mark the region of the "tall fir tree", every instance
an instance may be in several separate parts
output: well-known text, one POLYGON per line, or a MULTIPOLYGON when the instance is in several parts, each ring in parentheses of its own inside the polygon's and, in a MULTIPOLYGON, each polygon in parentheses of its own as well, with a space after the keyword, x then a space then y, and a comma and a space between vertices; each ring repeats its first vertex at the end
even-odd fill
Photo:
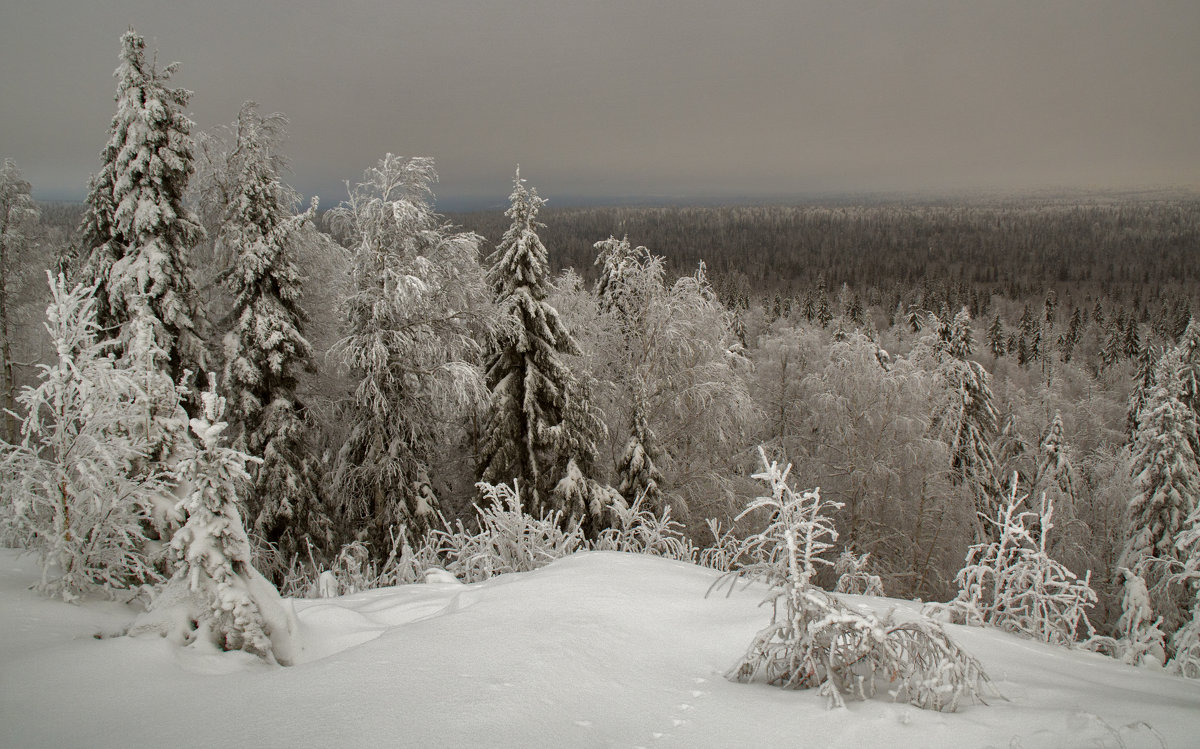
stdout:
POLYGON ((645 246, 632 247, 627 236, 619 240, 611 237, 595 244, 598 253, 595 262, 600 268, 599 276, 594 289, 601 311, 615 316, 624 330, 634 329, 641 324, 645 310, 644 288, 629 282, 637 277, 639 269, 646 266, 651 256, 645 246))
POLYGON ((664 503, 660 486, 663 482, 663 477, 654 460, 656 449, 653 433, 644 414, 645 407, 639 403, 634 408, 633 423, 628 440, 617 467, 620 483, 617 489, 621 496, 631 505, 640 499, 651 509, 659 511, 664 503))
POLYGON ((1123 322, 1119 316, 1114 315, 1105 327, 1105 338, 1099 356, 1101 364, 1106 368, 1112 367, 1119 363, 1123 355, 1124 327, 1123 322))
POLYGON ((995 314, 987 332, 987 336, 991 352, 995 358, 999 359, 1006 353, 1005 340, 1005 332, 999 314, 995 314))
POLYGON ((545 202, 534 190, 527 189, 518 168, 506 216, 513 221, 488 261, 487 279, 504 323, 487 365, 486 380, 490 393, 483 445, 479 462, 479 480, 492 484, 517 481, 523 493, 523 504, 532 515, 582 509, 563 506, 564 496, 554 489, 567 475, 569 461, 590 466, 594 462, 596 449, 593 435, 572 428, 580 425, 568 417, 572 407, 587 414, 587 404, 573 404, 583 393, 561 357, 579 354, 578 346, 559 318, 557 310, 546 301, 549 288, 548 254, 537 233, 537 214, 545 202))
POLYGON ((311 543, 318 555, 332 549, 331 523, 320 498, 318 470, 306 444, 305 407, 297 395, 298 373, 313 370, 312 349, 303 332, 307 318, 301 306, 303 280, 295 257, 302 232, 311 230, 317 200, 304 214, 292 215, 290 192, 281 182, 271 155, 277 130, 264 132, 262 118, 251 101, 246 103, 238 115, 235 143, 225 168, 236 174, 216 239, 218 255, 234 258, 225 281, 233 297, 232 326, 224 337, 223 392, 229 407, 231 436, 234 446, 263 461, 250 472, 255 479, 245 497, 246 523, 262 540, 275 545, 284 558, 307 557, 311 543))
POLYGON ((1170 576, 1184 560, 1176 542, 1196 507, 1196 498, 1200 491, 1200 468, 1191 445, 1197 429, 1196 417, 1183 402, 1183 350, 1173 346, 1159 360, 1155 367, 1153 383, 1140 410, 1137 430, 1133 439, 1135 495, 1129 502, 1127 539, 1118 564, 1145 578, 1152 592, 1157 613, 1164 617, 1167 632, 1178 630, 1188 603, 1186 593, 1170 585, 1170 576))
POLYGON ((122 36, 121 64, 114 73, 118 80, 117 111, 111 123, 100 172, 92 178, 82 228, 83 244, 78 255, 67 261, 73 276, 97 283, 97 319, 107 335, 116 339, 144 303, 157 320, 171 378, 177 381, 187 372, 198 374, 205 366, 204 319, 196 304, 187 255, 204 233, 197 218, 183 203, 192 169, 191 122, 184 113, 192 92, 166 85, 177 67, 174 63, 160 70, 146 58, 144 38, 131 29, 122 36))
POLYGON ((821 274, 818 278, 816 308, 815 316, 817 321, 823 328, 827 327, 834 317, 830 307, 830 303, 824 277, 821 274))
POLYGON ((645 246, 632 247, 626 238, 619 240, 611 238, 595 245, 599 252, 595 263, 601 266, 601 273, 595 289, 600 309, 615 318, 622 343, 624 353, 621 370, 616 376, 631 404, 628 440, 616 466, 619 493, 629 504, 644 494, 649 507, 660 510, 662 475, 656 465, 658 452, 648 420, 646 396, 646 384, 641 375, 639 363, 643 360, 644 341, 647 331, 646 320, 655 295, 662 292, 662 259, 651 255, 645 246))
POLYGON ((1137 356, 1142 347, 1142 338, 1137 321, 1134 315, 1130 315, 1123 336, 1123 346, 1122 353, 1124 357, 1132 359, 1137 356))
POLYGON ((1039 448, 1037 472, 1034 481, 1035 494, 1054 487, 1068 499, 1067 510, 1072 509, 1075 496, 1075 473, 1070 457, 1069 447, 1065 437, 1063 420, 1060 412, 1056 411, 1041 440, 1039 448))
POLYGON ((996 477, 996 462, 992 447, 998 428, 998 416, 990 386, 988 372, 977 362, 969 358, 973 350, 969 312, 964 307, 951 321, 939 323, 933 346, 945 399, 935 421, 950 447, 951 475, 954 481, 966 486, 975 504, 977 541, 998 542, 999 528, 992 522, 1000 507, 1002 489, 996 477))
POLYGON ((402 526, 412 535, 423 533, 436 518, 439 504, 428 469, 440 445, 449 442, 449 433, 467 407, 474 407, 487 391, 476 364, 481 354, 478 342, 488 324, 483 308, 489 295, 478 258, 479 236, 448 227, 433 209, 431 184, 437 179, 431 158, 404 159, 388 153, 349 193, 349 198, 331 212, 334 229, 351 250, 350 285, 342 308, 347 332, 332 350, 358 384, 344 412, 350 431, 336 458, 333 482, 340 495, 340 512, 345 531, 370 541, 374 555, 383 558, 391 547, 394 532, 402 526))
POLYGON ((1133 360, 1134 369, 1130 392, 1127 403, 1126 424, 1126 429, 1131 441, 1138 430, 1140 418, 1149 392, 1153 385, 1158 356, 1149 344, 1142 346, 1133 360))
MULTIPOLYGON (((1181 392, 1181 400, 1189 409, 1200 425, 1200 323, 1190 316, 1176 344, 1180 351, 1182 361, 1181 392)), ((1191 443, 1194 453, 1200 457, 1200 434, 1197 434, 1191 443)))

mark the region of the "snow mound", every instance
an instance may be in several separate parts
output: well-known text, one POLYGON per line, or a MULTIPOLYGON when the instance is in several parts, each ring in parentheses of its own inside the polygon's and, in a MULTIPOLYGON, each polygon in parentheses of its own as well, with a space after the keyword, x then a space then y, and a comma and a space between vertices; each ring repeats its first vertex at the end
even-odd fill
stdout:
MULTIPOLYGON (((1007 699, 942 715, 878 698, 830 712, 815 690, 793 692, 756 684, 734 684, 722 678, 770 614, 758 606, 765 589, 757 587, 704 597, 717 573, 684 563, 613 552, 580 553, 534 572, 506 575, 472 585, 438 583, 368 591, 335 599, 294 602, 307 648, 293 668, 274 667, 243 653, 189 652, 158 638, 93 638, 136 613, 107 602, 73 606, 40 598, 26 588, 36 580, 36 564, 0 549, 0 719, 0 746, 235 746, 762 747, 797 743, 834 747, 1083 746, 1160 746, 1156 731, 1169 747, 1191 746, 1200 712, 1200 684, 1152 670, 1134 668, 1096 654, 1066 650, 996 631, 947 625, 951 637, 982 662, 1007 699)), ((873 597, 842 596, 856 610, 920 616, 915 603, 873 597)))

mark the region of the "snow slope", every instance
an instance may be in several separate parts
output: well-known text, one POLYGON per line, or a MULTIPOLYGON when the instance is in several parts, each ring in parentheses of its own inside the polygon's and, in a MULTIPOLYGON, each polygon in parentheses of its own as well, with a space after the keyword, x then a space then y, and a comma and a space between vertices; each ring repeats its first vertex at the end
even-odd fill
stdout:
MULTIPOLYGON (((116 603, 95 602, 74 606, 44 599, 27 589, 37 578, 36 560, 0 549, 0 747, 179 747, 434 746, 561 747, 765 747, 789 745, 837 747, 993 747, 1156 746, 1200 746, 1200 684, 1145 669, 1135 669, 1098 655, 1061 649, 988 630, 951 626, 951 635, 982 661, 1006 698, 951 714, 933 713, 879 699, 831 711, 817 694, 727 682, 722 676, 769 617, 759 588, 705 597, 715 572, 659 558, 604 552, 578 554, 531 573, 506 575, 476 585, 437 583, 371 591, 335 599, 296 602, 307 643, 300 663, 292 668, 271 667, 246 654, 179 649, 158 638, 94 638, 95 633, 119 631, 134 612, 116 603)), ((916 608, 911 602, 847 597, 855 606, 916 608)))

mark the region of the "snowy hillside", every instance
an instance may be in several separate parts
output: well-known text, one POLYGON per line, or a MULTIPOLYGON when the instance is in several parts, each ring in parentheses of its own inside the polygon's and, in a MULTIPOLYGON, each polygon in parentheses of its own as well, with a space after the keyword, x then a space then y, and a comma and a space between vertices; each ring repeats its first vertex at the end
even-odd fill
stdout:
MULTIPOLYGON (((296 602, 307 646, 299 664, 291 668, 273 667, 246 653, 179 649, 156 637, 95 639, 95 633, 118 631, 134 612, 107 601, 73 606, 43 598, 27 589, 38 578, 36 559, 0 549, 0 745, 7 747, 59 746, 126 747, 482 746, 759 747, 794 745, 841 747, 994 747, 1145 746, 1196 747, 1200 730, 1200 683, 1132 667, 1096 654, 1069 651, 989 630, 949 626, 950 635, 982 661, 1005 698, 943 714, 878 699, 831 711, 814 691, 795 692, 728 682, 722 676, 768 619, 760 588, 704 597, 716 573, 680 562, 611 552, 578 554, 531 573, 504 575, 472 586, 446 582, 376 590, 336 599, 296 602)), ((846 596, 854 606, 917 608, 912 602, 846 596)))

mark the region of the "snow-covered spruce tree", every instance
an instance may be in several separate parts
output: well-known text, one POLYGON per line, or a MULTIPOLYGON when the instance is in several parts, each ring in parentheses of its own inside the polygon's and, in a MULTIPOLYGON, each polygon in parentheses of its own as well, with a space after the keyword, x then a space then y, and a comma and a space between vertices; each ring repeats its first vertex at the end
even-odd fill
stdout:
POLYGON ((767 509, 773 518, 764 531, 745 540, 742 549, 756 561, 719 578, 714 588, 726 581, 731 587, 739 576, 762 579, 773 587, 766 601, 772 604, 772 623, 757 634, 745 654, 726 675, 731 681, 748 682, 763 678, 767 683, 793 689, 817 688, 832 706, 844 706, 845 698, 868 699, 882 684, 892 697, 927 709, 955 711, 964 701, 981 700, 990 683, 980 663, 949 639, 940 624, 920 618, 902 622, 857 612, 813 583, 818 565, 831 565, 821 555, 833 547, 838 535, 827 512, 841 505, 821 499, 819 490, 798 492, 789 484, 790 465, 784 468, 768 460, 760 448, 765 470, 754 476, 768 484, 771 494, 752 501, 743 514, 767 509))
MULTIPOLYGON (((596 452, 593 434, 569 432, 579 423, 569 418, 570 401, 583 395, 562 356, 580 354, 576 343, 561 321, 557 310, 548 303, 548 254, 537 233, 537 214, 545 201, 533 190, 527 189, 518 169, 507 215, 513 221, 488 261, 487 279, 502 317, 502 326, 487 363, 486 379, 490 394, 479 464, 480 487, 516 480, 522 488, 526 510, 535 516, 563 510, 569 520, 574 512, 590 513, 588 506, 563 507, 567 493, 554 490, 568 474, 568 462, 576 461, 575 471, 586 482, 578 463, 593 464, 596 452)), ((587 404, 580 404, 583 413, 587 412, 587 404)))
POLYGON ((1142 410, 1148 394, 1154 383, 1154 374, 1158 353, 1148 344, 1140 348, 1133 360, 1134 369, 1127 408, 1126 423, 1126 429, 1131 441, 1138 429, 1142 410))
POLYGON ((51 283, 52 301, 48 307, 46 328, 57 354, 54 363, 40 366, 40 384, 25 389, 17 399, 25 410, 21 445, 3 446, 3 504, 0 515, 6 536, 41 555, 43 573, 40 588, 70 601, 93 589, 111 593, 157 579, 147 553, 141 525, 152 513, 155 502, 170 491, 165 477, 157 465, 135 470, 149 448, 149 434, 135 426, 143 422, 145 396, 136 369, 117 362, 113 353, 116 342, 102 339, 95 317, 94 287, 68 287, 61 276, 51 283))
MULTIPOLYGON (((1200 323, 1193 317, 1189 317, 1187 324, 1176 345, 1180 350, 1183 365, 1181 381, 1182 385, 1182 401, 1192 412, 1198 423, 1200 423, 1200 323)), ((1200 429, 1193 436, 1191 442, 1194 454, 1200 457, 1200 429)))
POLYGON ((1112 367, 1121 361, 1124 344, 1124 323, 1122 313, 1118 312, 1111 317, 1104 332, 1104 342, 1099 353, 1099 359, 1105 370, 1112 367))
POLYGON ((1114 642, 1112 655, 1131 665, 1162 665, 1166 658, 1165 633, 1161 630, 1162 616, 1155 617, 1149 592, 1143 578, 1122 567, 1119 571, 1123 581, 1122 613, 1116 625, 1117 638, 1114 642))
POLYGON ((976 540, 997 541, 999 529, 991 521, 999 507, 1002 490, 995 476, 996 468, 991 444, 996 435, 998 417, 989 383, 989 373, 977 362, 970 359, 973 347, 969 313, 964 307, 951 322, 939 321, 936 332, 922 343, 932 350, 935 374, 945 395, 935 415, 933 426, 950 447, 951 473, 954 480, 967 488, 974 501, 977 516, 976 540))
POLYGON ((236 178, 230 185, 216 241, 218 255, 233 259, 225 282, 233 297, 231 329, 224 336, 223 392, 229 407, 232 444, 263 461, 252 471, 253 485, 244 496, 247 526, 265 541, 276 546, 285 559, 306 555, 312 546, 319 554, 332 551, 332 526, 320 499, 318 470, 305 442, 304 404, 297 398, 298 373, 313 368, 312 349, 304 334, 305 314, 301 306, 302 280, 295 255, 299 233, 309 226, 316 209, 316 200, 306 213, 292 215, 291 192, 281 183, 271 153, 281 132, 274 128, 265 129, 253 102, 246 102, 238 116, 235 144, 226 162, 236 178))
POLYGON ((3 413, 3 427, 0 438, 14 445, 19 439, 15 406, 16 385, 13 366, 12 341, 14 322, 14 295, 18 286, 21 271, 31 263, 28 255, 34 243, 32 235, 40 214, 31 194, 31 184, 25 180, 13 161, 6 158, 0 171, 0 409, 3 413))
POLYGON ((477 255, 479 236, 445 226, 433 209, 431 184, 436 178, 432 160, 425 158, 402 159, 388 153, 349 193, 349 198, 331 212, 334 229, 351 251, 350 287, 343 305, 346 333, 332 351, 358 383, 344 414, 351 431, 337 454, 333 481, 341 501, 340 512, 349 532, 370 541, 373 555, 386 556, 390 528, 404 526, 410 533, 421 534, 436 517, 438 504, 427 470, 437 444, 444 441, 462 409, 481 400, 486 390, 476 364, 480 354, 476 333, 485 322, 480 306, 489 296, 477 255))
POLYGON ((648 424, 644 413, 645 407, 640 401, 634 405, 632 430, 617 466, 617 474, 620 480, 617 490, 627 503, 631 504, 640 499, 653 508, 658 509, 662 507, 662 492, 659 485, 663 482, 663 476, 655 464, 653 456, 656 450, 653 433, 648 424))
MULTIPOLYGON (((1170 641, 1173 657, 1168 666, 1175 672, 1190 678, 1200 678, 1200 502, 1185 521, 1185 526, 1176 537, 1175 544, 1177 551, 1184 560, 1182 571, 1173 576, 1171 581, 1179 586, 1181 590, 1191 592, 1190 609, 1187 613, 1187 622, 1173 634, 1170 641)), ((1188 351, 1188 347, 1180 345, 1181 353, 1188 351)))
POLYGON ((114 75, 118 79, 117 110, 110 127, 108 143, 103 152, 101 171, 92 178, 82 227, 83 243, 78 256, 69 262, 73 277, 97 283, 97 319, 105 335, 114 337, 145 303, 164 331, 170 377, 177 383, 186 372, 201 372, 205 361, 203 338, 204 318, 197 306, 188 266, 188 254, 204 232, 195 216, 183 203, 192 167, 191 125, 184 112, 191 92, 166 85, 176 68, 175 63, 161 70, 146 58, 144 38, 131 29, 122 36, 121 63, 114 75))
POLYGON ((597 255, 595 263, 601 269, 594 290, 602 311, 613 314, 626 326, 634 326, 640 321, 640 315, 644 310, 648 290, 642 269, 651 264, 652 257, 645 246, 633 247, 626 236, 619 240, 611 236, 606 240, 596 243, 597 255))
POLYGON ((605 404, 602 397, 610 392, 595 365, 597 360, 596 341, 608 339, 597 332, 608 318, 601 315, 597 298, 585 289, 582 278, 569 267, 552 284, 546 301, 559 312, 560 318, 579 348, 578 355, 564 355, 563 359, 571 371, 576 395, 568 397, 564 415, 564 428, 561 433, 566 442, 566 453, 573 456, 568 462, 564 476, 554 488, 557 503, 568 516, 583 518, 581 525, 587 538, 593 539, 614 520, 612 510, 620 496, 616 489, 594 478, 603 474, 596 446, 610 434, 604 420, 605 404))
POLYGON ((1075 481, 1074 470, 1070 458, 1070 450, 1065 438, 1063 420, 1060 412, 1056 411, 1039 445, 1038 465, 1035 480, 1035 489, 1044 489, 1049 486, 1055 487, 1072 502, 1075 496, 1075 481))
POLYGON ((1187 591, 1171 583, 1171 577, 1186 560, 1176 544, 1189 516, 1196 510, 1196 498, 1200 491, 1200 471, 1191 444, 1197 428, 1195 416, 1183 402, 1183 350, 1173 346, 1159 360, 1154 371, 1154 382, 1139 413, 1138 428, 1133 440, 1134 476, 1138 489, 1128 506, 1128 535, 1118 565, 1144 578, 1150 590, 1156 613, 1164 617, 1164 631, 1175 632, 1183 623, 1191 601, 1187 591))
POLYGON ((244 466, 253 457, 223 444, 225 400, 216 394, 215 380, 202 395, 202 415, 189 422, 199 447, 177 466, 188 494, 179 502, 188 520, 174 535, 170 544, 177 558, 175 573, 151 605, 150 611, 135 623, 130 634, 156 632, 185 645, 202 639, 224 650, 241 650, 290 666, 298 652, 298 624, 293 613, 279 597, 272 585, 252 566, 250 545, 238 511, 238 493, 250 482, 244 466))
MULTIPOLYGON (((1038 463, 1032 483, 1034 495, 1048 493, 1058 506, 1065 507, 1069 517, 1075 510, 1077 480, 1070 456, 1070 447, 1066 441, 1061 413, 1056 411, 1039 444, 1038 455, 1038 463)), ((1035 538, 1042 532, 1039 528, 1032 528, 1035 538)))
POLYGON ((970 547, 956 581, 959 591, 955 599, 946 604, 930 604, 929 612, 946 612, 955 622, 978 626, 994 626, 1054 644, 1071 645, 1083 637, 1090 637, 1094 632, 1086 614, 1098 598, 1090 586, 1090 571, 1082 580, 1047 553, 1047 542, 1053 527, 1054 502, 1044 494, 1039 512, 1022 511, 1028 497, 1018 497, 1015 483, 1007 502, 993 521, 999 528, 996 541, 979 543, 970 547))
POLYGON ((655 509, 660 509, 662 475, 655 464, 656 450, 652 432, 647 422, 645 384, 637 375, 636 363, 645 349, 638 339, 647 331, 646 317, 655 294, 662 288, 663 260, 651 255, 644 246, 633 247, 626 237, 619 240, 611 237, 594 245, 599 250, 595 264, 600 266, 600 275, 594 289, 601 311, 615 319, 624 356, 620 357, 625 366, 616 374, 621 381, 616 384, 630 402, 630 416, 629 435, 616 467, 619 492, 629 505, 641 498, 655 509))
POLYGON ((611 511, 618 502, 620 495, 613 487, 591 477, 599 475, 597 441, 607 434, 607 429, 592 399, 592 377, 585 372, 583 377, 573 381, 564 415, 564 428, 561 433, 566 443, 564 447, 566 454, 573 456, 568 460, 562 477, 553 489, 555 505, 561 507, 565 516, 580 518, 582 528, 587 538, 594 539, 613 519, 611 511))
MULTIPOLYGON (((167 371, 168 352, 165 343, 169 338, 147 303, 141 303, 122 330, 120 344, 124 351, 117 365, 126 370, 137 386, 130 409, 136 416, 120 426, 145 445, 144 454, 133 462, 135 472, 165 471, 175 484, 174 461, 193 450, 188 427, 188 416, 183 406, 184 389, 172 381, 167 371)), ((155 540, 168 540, 183 518, 176 510, 173 498, 168 495, 157 497, 146 533, 155 540)))
POLYGON ((994 357, 998 359, 1006 353, 1005 340, 1005 332, 999 314, 996 314, 993 319, 987 331, 987 337, 990 350, 994 357))

